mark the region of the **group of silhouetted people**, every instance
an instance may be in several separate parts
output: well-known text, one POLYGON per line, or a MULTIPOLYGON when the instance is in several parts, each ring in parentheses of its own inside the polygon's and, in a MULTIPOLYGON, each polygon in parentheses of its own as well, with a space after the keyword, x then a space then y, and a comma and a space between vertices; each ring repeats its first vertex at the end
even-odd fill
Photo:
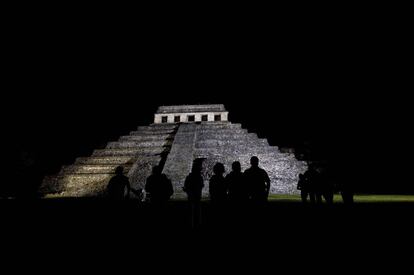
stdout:
MULTIPOLYGON (((213 168, 213 175, 210 179, 209 184, 209 195, 211 202, 217 205, 227 202, 237 203, 256 202, 266 202, 270 191, 270 179, 266 171, 259 167, 259 160, 255 155, 250 159, 251 167, 242 172, 240 162, 236 161, 232 163, 232 171, 224 177, 226 167, 221 163, 216 163, 213 168)), ((321 173, 311 164, 308 169, 304 174, 300 174, 297 189, 300 190, 303 203, 320 204, 324 201, 328 204, 333 204, 335 187, 324 173, 321 173)), ((151 174, 147 179, 145 186, 145 191, 150 202, 156 204, 161 204, 167 202, 174 195, 174 191, 171 181, 166 175, 162 173, 162 167, 155 166, 151 174)), ((189 202, 193 203, 197 203, 201 201, 204 185, 204 180, 202 174, 202 160, 198 159, 193 162, 191 173, 186 177, 183 189, 187 196, 189 202)), ((123 166, 116 168, 115 175, 110 181, 107 188, 107 194, 110 199, 117 200, 129 197, 131 191, 140 197, 142 191, 131 188, 128 178, 123 173, 123 166)), ((347 185, 341 185, 340 190, 344 203, 349 204, 353 202, 353 190, 347 185)))
MULTIPOLYGON (((297 188, 301 193, 301 198, 303 203, 306 204, 308 203, 308 197, 311 204, 321 204, 325 199, 326 204, 333 205, 334 197, 335 187, 333 183, 327 177, 326 173, 321 173, 317 170, 315 166, 310 165, 308 170, 304 174, 300 174, 298 183, 297 188)), ((339 187, 343 200, 345 204, 349 204, 353 203, 353 191, 350 185, 346 185, 342 184, 339 187)))
MULTIPOLYGON (((216 163, 213 168, 213 175, 210 179, 209 184, 209 196, 212 203, 223 203, 228 201, 237 202, 255 201, 260 202, 266 201, 270 190, 270 180, 266 171, 259 167, 259 159, 256 157, 251 157, 251 167, 243 173, 241 170, 241 164, 237 161, 232 164, 232 171, 224 178, 225 168, 222 163, 216 163)), ((194 162, 192 171, 187 177, 184 184, 184 190, 187 194, 189 201, 197 201, 201 200, 202 190, 204 187, 204 181, 201 174, 202 168, 201 163, 194 162)))
MULTIPOLYGON (((241 170, 241 164, 237 161, 232 164, 232 171, 224 178, 225 168, 222 163, 216 163, 213 168, 213 175, 209 182, 209 190, 210 200, 215 203, 223 203, 227 201, 238 202, 245 202, 249 201, 260 202, 266 201, 270 190, 270 179, 266 171, 259 167, 259 159, 255 156, 251 158, 251 167, 247 169, 244 173, 241 170)), ((151 174, 147 179, 145 187, 145 191, 150 202, 155 203, 162 203, 168 201, 174 193, 174 190, 171 181, 166 175, 162 173, 162 168, 159 166, 155 166, 151 174)), ((186 177, 183 189, 186 194, 190 202, 197 202, 201 201, 204 184, 204 180, 202 174, 202 161, 196 159, 193 164, 191 173, 186 177)), ((129 196, 131 192, 137 193, 138 191, 131 188, 128 178, 123 173, 123 166, 116 168, 115 175, 110 181, 107 188, 107 192, 108 198, 116 200, 122 199, 129 196)))
MULTIPOLYGON (((232 171, 224 178, 225 168, 222 163, 216 163, 213 168, 213 175, 210 179, 209 184, 209 191, 210 201, 216 206, 220 208, 228 201, 234 204, 252 201, 253 202, 266 202, 270 188, 270 180, 265 170, 259 168, 259 159, 256 157, 251 157, 251 167, 242 174, 241 165, 238 161, 232 163, 232 171)), ((195 228, 201 224, 201 210, 200 203, 202 196, 202 191, 204 187, 204 182, 202 174, 202 161, 196 160, 193 164, 191 173, 186 178, 183 189, 186 193, 191 206, 191 215, 192 227, 195 228)))
MULTIPOLYGON (((259 159, 256 157, 251 157, 251 167, 247 169, 244 173, 241 170, 241 164, 237 161, 232 164, 232 171, 224 178, 225 168, 222 163, 216 163, 213 168, 213 175, 210 179, 209 184, 209 193, 211 202, 216 206, 220 206, 227 202, 237 203, 252 202, 259 203, 266 202, 270 189, 270 179, 266 171, 259 167, 259 159)), ((201 224, 201 202, 204 185, 204 179, 202 175, 202 160, 198 159, 193 162, 191 173, 186 178, 184 183, 183 190, 187 195, 191 208, 191 219, 192 227, 195 228, 201 224)), ((162 173, 162 167, 155 165, 151 175, 146 179, 145 189, 148 199, 153 205, 162 205, 170 199, 174 192, 171 181, 166 175, 162 173)), ((129 196, 130 192, 140 193, 131 187, 128 178, 123 173, 123 167, 116 168, 115 175, 110 181, 107 188, 108 198, 115 200, 120 200, 129 196)))

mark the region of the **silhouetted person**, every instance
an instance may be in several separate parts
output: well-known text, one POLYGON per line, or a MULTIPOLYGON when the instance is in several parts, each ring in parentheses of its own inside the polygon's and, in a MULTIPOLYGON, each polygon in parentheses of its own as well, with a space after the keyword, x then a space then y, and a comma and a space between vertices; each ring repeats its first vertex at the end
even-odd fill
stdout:
POLYGON ((259 202, 263 202, 267 201, 268 196, 270 189, 270 179, 266 171, 259 167, 259 159, 255 156, 253 156, 250 161, 251 167, 244 172, 244 177, 249 190, 249 194, 252 201, 259 202))
POLYGON ((145 190, 149 195, 150 202, 155 203, 163 203, 168 201, 174 192, 173 187, 171 182, 165 174, 162 174, 161 166, 154 166, 152 173, 147 179, 145 187, 145 190))
POLYGON ((199 202, 201 199, 202 194, 202 190, 204 187, 204 181, 202 175, 201 176, 202 165, 198 163, 194 163, 192 168, 192 172, 187 176, 185 181, 183 190, 187 193, 188 199, 191 202, 199 202))
POLYGON ((108 198, 112 199, 113 200, 121 200, 125 198, 126 197, 129 198, 129 196, 131 189, 128 177, 127 178, 124 174, 123 176, 124 169, 122 166, 118 166, 115 171, 116 175, 112 177, 108 184, 107 188, 107 192, 108 198), (125 197, 125 187, 127 189, 127 193, 125 197))
POLYGON ((304 173, 305 180, 308 184, 310 201, 312 204, 319 203, 322 201, 322 197, 319 175, 318 171, 315 169, 314 165, 309 165, 309 166, 308 170, 304 173))
POLYGON ((316 202, 318 204, 322 204, 323 190, 323 184, 322 182, 320 173, 317 170, 312 180, 312 184, 314 192, 315 192, 316 202))
POLYGON ((354 203, 354 193, 353 186, 348 182, 342 182, 340 185, 340 190, 341 194, 344 204, 345 204, 349 205, 354 203))
POLYGON ((308 201, 308 197, 310 193, 310 186, 309 182, 305 176, 304 174, 299 174, 299 179, 297 187, 297 189, 301 191, 301 198, 302 202, 306 204, 308 201))
POLYGON ((320 181, 322 189, 322 195, 325 200, 327 204, 333 204, 334 198, 334 186, 328 177, 329 176, 325 173, 322 173, 320 176, 320 181))
POLYGON ((209 184, 209 192, 211 201, 217 203, 222 203, 226 201, 227 197, 227 189, 226 182, 224 177, 225 169, 224 165, 221 163, 216 163, 213 168, 213 172, 214 174, 211 178, 209 184))
POLYGON ((194 160, 191 173, 187 176, 184 185, 183 189, 186 193, 189 201, 191 205, 191 219, 193 228, 201 224, 201 220, 200 203, 202 195, 202 190, 204 187, 204 181, 201 173, 202 169, 202 163, 194 160))
POLYGON ((225 177, 227 188, 228 186, 228 196, 230 201, 235 202, 244 202, 248 200, 249 198, 249 193, 246 185, 246 181, 244 179, 243 174, 241 171, 241 166, 240 162, 237 161, 232 163, 232 171, 225 177))

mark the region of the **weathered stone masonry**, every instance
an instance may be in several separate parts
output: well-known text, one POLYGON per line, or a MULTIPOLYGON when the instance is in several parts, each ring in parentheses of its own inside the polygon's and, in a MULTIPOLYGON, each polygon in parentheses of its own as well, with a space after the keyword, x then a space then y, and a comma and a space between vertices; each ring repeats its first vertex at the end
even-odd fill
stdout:
MULTIPOLYGON (((154 117, 154 123, 149 126, 142 126, 128 135, 120 138, 117 142, 110 142, 105 149, 95 150, 91 157, 83 158, 78 158, 74 164, 63 168, 58 175, 45 178, 42 189, 45 194, 67 197, 98 196, 102 195, 116 167, 120 165, 124 166, 134 188, 143 188, 146 179, 150 174, 153 166, 160 164, 164 167, 163 171, 173 182, 176 197, 183 196, 182 186, 185 178, 191 170, 193 160, 197 158, 204 159, 204 175, 207 187, 208 180, 211 175, 212 167, 216 162, 222 162, 226 168, 226 172, 230 172, 232 162, 237 160, 241 162, 243 170, 249 167, 249 159, 254 155, 259 157, 261 167, 267 171, 272 181, 271 188, 271 193, 288 194, 297 193, 296 187, 299 173, 303 173, 306 169, 306 164, 296 159, 293 154, 281 153, 277 146, 270 146, 266 139, 260 139, 255 133, 250 133, 239 124, 235 124, 228 121, 228 114, 223 105, 188 105, 186 106, 168 106, 160 107, 154 117), (179 118, 181 122, 173 122, 179 118)), ((205 188, 205 193, 209 190, 205 188)))

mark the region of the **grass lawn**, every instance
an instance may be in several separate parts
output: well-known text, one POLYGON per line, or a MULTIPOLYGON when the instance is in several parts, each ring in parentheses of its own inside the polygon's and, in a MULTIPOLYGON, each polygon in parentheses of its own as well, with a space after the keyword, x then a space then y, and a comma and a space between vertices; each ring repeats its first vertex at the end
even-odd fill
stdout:
MULTIPOLYGON (((392 202, 399 203, 397 202, 404 203, 410 202, 414 203, 414 195, 355 195, 354 198, 355 202, 366 203, 372 202, 373 203, 382 203, 380 202, 389 203, 394 203, 392 202)), ((277 201, 296 202, 300 202, 300 195, 269 195, 269 201, 277 201)), ((341 196, 336 194, 334 198, 334 203, 342 203, 342 199, 341 196)))
MULTIPOLYGON (((354 198, 355 203, 414 203, 414 195, 395 195, 391 194, 387 195, 371 194, 356 194, 354 198)), ((300 195, 276 194, 271 194, 268 199, 272 202, 285 202, 300 203, 301 201, 300 195)), ((339 204, 343 203, 341 195, 335 193, 334 198, 334 203, 339 203, 339 204)), ((172 199, 172 201, 186 202, 187 198, 184 196, 180 196, 180 197, 172 199)), ((45 199, 56 199, 60 200, 60 197, 47 196, 45 199)), ((209 197, 204 197, 201 201, 209 201, 209 197)), ((72 201, 76 198, 63 198, 63 200, 68 200, 72 201)))

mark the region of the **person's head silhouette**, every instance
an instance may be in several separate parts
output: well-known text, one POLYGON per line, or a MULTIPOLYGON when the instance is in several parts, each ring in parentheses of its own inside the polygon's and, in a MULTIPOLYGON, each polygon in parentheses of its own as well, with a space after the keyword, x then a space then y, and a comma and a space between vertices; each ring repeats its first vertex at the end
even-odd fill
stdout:
POLYGON ((199 174, 201 173, 202 169, 202 163, 200 162, 195 162, 197 161, 193 162, 192 171, 192 173, 199 174))
POLYGON ((223 175, 225 172, 225 168, 223 164, 221 163, 216 163, 213 168, 213 171, 215 175, 223 175))
POLYGON ((236 161, 232 163, 232 171, 236 173, 240 173, 241 171, 241 165, 239 161, 236 161))
POLYGON ((123 175, 124 169, 122 166, 118 166, 115 171, 115 174, 118 175, 123 175))
POLYGON ((253 156, 250 161, 252 167, 258 167, 259 165, 259 160, 257 156, 253 156))
POLYGON ((154 166, 152 172, 153 175, 160 175, 162 171, 161 172, 161 167, 157 165, 158 166, 154 166))

